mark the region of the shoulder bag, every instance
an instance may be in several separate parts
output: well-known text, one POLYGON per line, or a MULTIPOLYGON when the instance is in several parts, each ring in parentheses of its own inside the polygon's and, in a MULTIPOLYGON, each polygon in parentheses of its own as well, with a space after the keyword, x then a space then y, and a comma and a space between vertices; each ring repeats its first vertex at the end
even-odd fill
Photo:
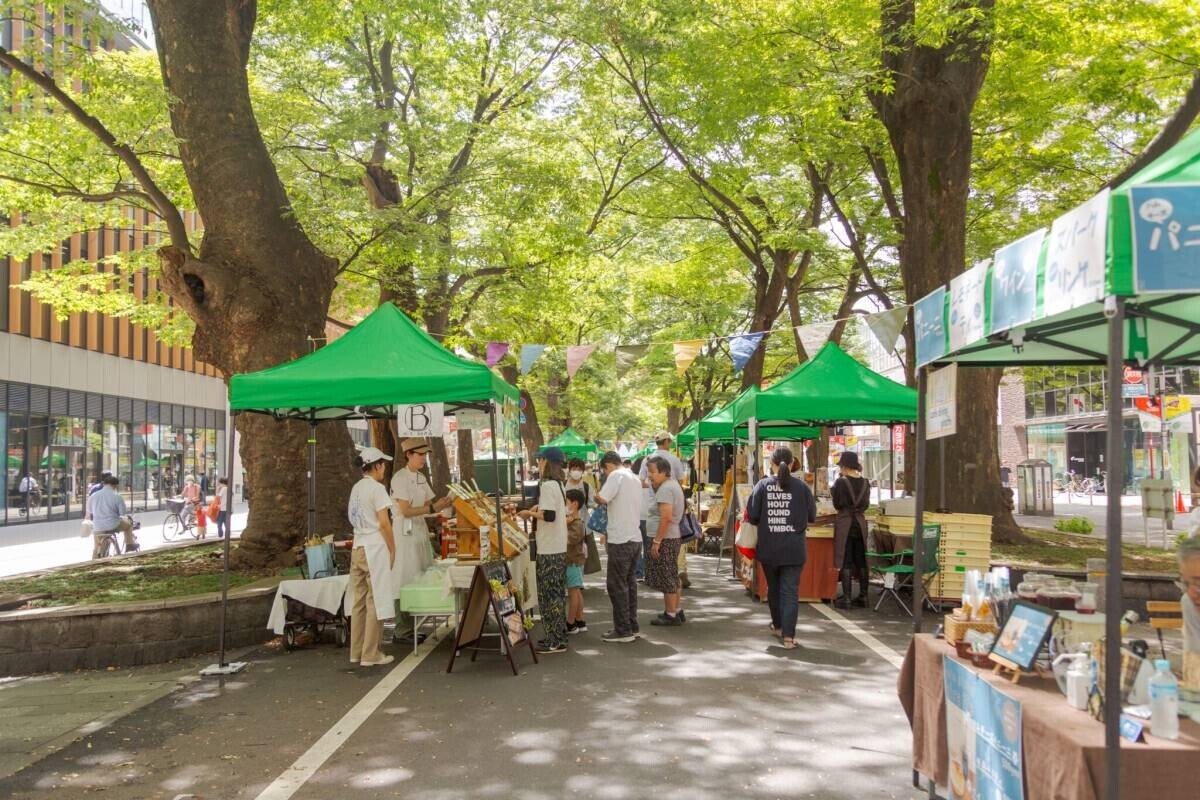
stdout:
POLYGON ((749 520, 748 515, 744 512, 739 523, 735 539, 735 546, 742 555, 753 560, 756 556, 757 540, 758 536, 757 525, 749 520))

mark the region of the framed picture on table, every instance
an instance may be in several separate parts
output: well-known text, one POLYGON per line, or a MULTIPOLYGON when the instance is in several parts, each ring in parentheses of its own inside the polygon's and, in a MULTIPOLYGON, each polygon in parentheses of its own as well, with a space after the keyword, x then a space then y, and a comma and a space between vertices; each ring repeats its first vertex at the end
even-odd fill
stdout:
POLYGON ((993 661, 1010 669, 1026 672, 1032 671, 1039 652, 1048 640, 1057 616, 1057 612, 1026 601, 1017 601, 1007 621, 995 638, 990 654, 993 661))

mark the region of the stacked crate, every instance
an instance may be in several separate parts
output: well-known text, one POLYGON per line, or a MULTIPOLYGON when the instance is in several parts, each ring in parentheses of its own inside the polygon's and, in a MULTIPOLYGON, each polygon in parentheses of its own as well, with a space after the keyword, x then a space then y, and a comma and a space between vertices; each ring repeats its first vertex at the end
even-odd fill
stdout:
MULTIPOLYGON (((939 573, 929 585, 930 595, 934 598, 956 601, 961 598, 965 575, 968 570, 975 569, 985 573, 990 569, 992 518, 986 515, 925 513, 923 521, 927 524, 935 524, 941 527, 939 550, 939 573)), ((880 515, 877 519, 877 525, 894 534, 911 535, 914 529, 915 519, 911 517, 880 515)))

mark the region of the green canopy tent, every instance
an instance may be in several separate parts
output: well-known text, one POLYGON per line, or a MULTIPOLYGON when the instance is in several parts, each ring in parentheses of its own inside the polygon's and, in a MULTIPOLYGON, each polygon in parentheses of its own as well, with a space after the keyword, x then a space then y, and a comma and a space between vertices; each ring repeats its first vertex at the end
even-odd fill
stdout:
MULTIPOLYGON (((1200 365, 1200 133, 1197 129, 1119 187, 1104 190, 1041 229, 1001 248, 990 262, 979 264, 915 303, 913 317, 921 408, 916 446, 917 474, 921 476, 925 457, 925 394, 931 370, 944 365, 983 366, 1106 365, 1108 484, 1119 495, 1124 485, 1122 402, 1123 367, 1200 365)), ((1122 611, 1122 509, 1110 492, 1107 516, 1106 641, 1119 642, 1122 611)), ((1119 732, 1121 703, 1105 703, 1106 747, 1106 797, 1113 800, 1119 795, 1119 732)), ((1120 696, 1120 647, 1106 647, 1105 697, 1120 696)), ((916 573, 913 604, 920 608, 920 537, 914 537, 916 573)), ((918 482, 916 527, 921 530, 925 492, 924 481, 918 482)), ((917 614, 913 630, 921 630, 917 614)))
MULTIPOLYGON (((834 342, 827 342, 816 354, 769 388, 757 393, 745 393, 732 403, 732 423, 735 431, 746 429, 752 442, 773 438, 773 430, 794 427, 875 424, 890 426, 915 422, 917 417, 917 391, 891 380, 863 366, 834 342)), ((889 457, 894 451, 889 441, 889 457)))
POLYGON ((681 457, 689 459, 694 456, 696 448, 696 432, 698 428, 699 420, 692 420, 679 431, 674 438, 681 457))
MULTIPOLYGON (((718 444, 744 444, 749 442, 747 432, 737 430, 734 424, 735 411, 740 403, 744 403, 764 392, 757 386, 750 386, 724 406, 715 408, 697 422, 697 439, 699 443, 718 444)), ((795 441, 814 439, 820 437, 820 430, 816 427, 789 425, 779 425, 764 426, 760 431, 760 440, 795 441)))
MULTIPOLYGON (((448 351, 391 303, 384 303, 344 335, 320 349, 292 361, 254 373, 231 376, 229 401, 232 414, 261 413, 279 420, 302 420, 310 423, 308 476, 309 482, 308 532, 311 536, 316 531, 316 427, 319 422, 364 418, 392 418, 403 405, 442 403, 445 414, 463 410, 488 411, 493 432, 497 431, 497 419, 502 405, 509 404, 508 420, 515 419, 518 390, 498 377, 485 365, 467 361, 448 351)), ((220 636, 220 665, 208 674, 228 674, 224 642, 229 543, 226 536, 220 636)), ((492 436, 493 463, 497 470, 497 486, 501 485, 496 435, 492 436)), ((235 436, 229 436, 229 463, 233 464, 235 436)), ((502 517, 499 491, 496 500, 497 519, 502 517)), ((232 508, 232 489, 228 501, 232 508)))
POLYGON ((593 443, 585 441, 573 428, 568 427, 544 446, 546 447, 559 447, 568 458, 581 458, 592 461, 596 460, 600 449, 593 443))

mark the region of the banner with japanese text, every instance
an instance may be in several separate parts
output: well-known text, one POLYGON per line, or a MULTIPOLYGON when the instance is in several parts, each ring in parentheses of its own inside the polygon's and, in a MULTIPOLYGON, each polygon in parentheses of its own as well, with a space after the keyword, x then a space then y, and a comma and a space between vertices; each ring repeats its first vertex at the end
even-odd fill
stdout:
POLYGON ((990 800, 1024 800, 1021 706, 967 666, 948 656, 944 656, 944 675, 951 800, 966 800, 970 798, 986 798, 990 800))

